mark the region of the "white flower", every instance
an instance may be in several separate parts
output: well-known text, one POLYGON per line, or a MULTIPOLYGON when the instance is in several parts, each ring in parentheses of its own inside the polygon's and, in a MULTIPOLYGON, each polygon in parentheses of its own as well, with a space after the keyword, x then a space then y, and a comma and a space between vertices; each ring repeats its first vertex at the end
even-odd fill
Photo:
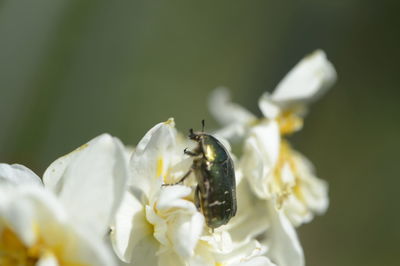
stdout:
POLYGON ((15 164, 11 165, 3 163, 0 163, 0 185, 17 185, 21 184, 28 185, 43 185, 43 184, 40 178, 32 171, 28 168, 24 166, 19 164, 15 164))
POLYGON ((319 49, 304 58, 291 70, 277 86, 271 95, 267 92, 262 95, 259 101, 259 107, 266 118, 273 120, 275 119, 279 123, 281 134, 289 134, 302 128, 303 122, 302 117, 306 112, 308 104, 321 96, 333 85, 336 80, 336 72, 332 64, 328 61, 324 52, 319 49))
POLYGON ((249 180, 253 190, 261 198, 274 200, 279 208, 283 208, 285 213, 293 224, 297 226, 312 219, 314 213, 323 213, 328 206, 327 187, 325 182, 315 177, 310 163, 301 155, 293 150, 283 137, 300 129, 303 124, 303 116, 309 102, 319 97, 332 85, 336 78, 336 73, 332 65, 326 58, 325 53, 319 50, 300 61, 278 85, 272 95, 266 93, 260 98, 259 106, 264 115, 263 119, 257 119, 242 107, 230 102, 228 92, 223 89, 216 90, 213 94, 210 104, 211 111, 226 127, 216 133, 229 138, 245 137, 243 153, 240 164, 244 174, 249 180))
POLYGON ((237 186, 238 200, 238 219, 234 219, 226 226, 235 241, 239 242, 243 240, 248 241, 257 236, 261 236, 261 242, 268 248, 265 255, 277 265, 282 266, 304 266, 304 256, 303 251, 294 228, 285 215, 282 210, 278 210, 273 200, 262 199, 251 193, 251 190, 248 179, 242 179, 237 186))
POLYGON ((124 149, 120 142, 108 135, 101 135, 75 151, 55 161, 46 171, 44 178, 45 185, 56 193, 57 197, 43 186, 40 180, 32 171, 20 165, 0 164, 0 221, 0 265, 36 265, 40 266, 61 265, 114 265, 114 258, 104 240, 104 236, 107 230, 107 226, 122 194, 128 174, 127 161, 124 155, 124 149))
POLYGON ((278 181, 271 184, 271 189, 277 197, 277 208, 282 207, 286 215, 295 226, 299 226, 303 223, 311 221, 315 214, 323 214, 329 206, 328 193, 328 186, 326 182, 318 178, 314 174, 314 170, 310 162, 302 155, 298 152, 292 149, 288 142, 282 140, 279 158, 272 177, 278 181))
POLYGON ((253 190, 260 198, 267 199, 274 199, 278 208, 283 208, 286 215, 295 226, 311 221, 315 213, 320 214, 324 213, 328 206, 328 187, 326 182, 318 178, 314 174, 314 170, 310 163, 303 155, 292 149, 289 143, 285 140, 279 138, 278 127, 276 123, 266 123, 265 125, 261 124, 252 128, 248 137, 245 141, 243 155, 240 165, 242 171, 249 181, 253 190))
POLYGON ((115 251, 121 259, 134 265, 184 265, 184 261, 193 255, 195 248, 203 229, 204 217, 199 213, 191 200, 193 190, 188 186, 178 185, 162 187, 162 183, 173 183, 179 180, 190 168, 192 161, 189 157, 184 158, 183 153, 184 146, 179 145, 173 119, 166 122, 158 124, 145 135, 134 150, 130 164, 132 176, 129 182, 130 188, 126 193, 122 204, 116 216, 111 236, 115 251), (172 260, 175 264, 169 264, 172 260))
POLYGON ((129 173, 128 166, 128 160, 124 146, 118 139, 106 134, 97 137, 70 153, 58 159, 51 164, 44 173, 43 180, 45 187, 55 193, 60 201, 65 207, 76 223, 87 226, 87 229, 98 235, 105 235, 108 230, 112 218, 122 199, 129 173))
POLYGON ((317 50, 312 53, 301 60, 284 78, 277 86, 271 96, 271 101, 279 105, 282 110, 289 106, 299 104, 303 105, 317 99, 325 93, 334 83, 336 79, 336 72, 332 64, 327 60, 326 55, 322 50, 317 50))
MULTIPOLYGON (((291 133, 301 128, 303 124, 302 117, 305 113, 308 104, 323 95, 334 83, 336 79, 336 72, 333 66, 327 59, 325 54, 321 49, 316 51, 302 59, 284 78, 277 86, 272 94, 266 92, 260 97, 259 106, 264 116, 269 120, 276 120, 279 124, 282 133, 285 134, 291 133)), ((244 108, 237 104, 231 102, 228 89, 220 88, 214 91, 210 98, 209 107, 212 114, 225 128, 217 132, 221 135, 229 139, 233 137, 243 137, 249 128, 255 124, 259 123, 259 119, 244 108)))
POLYGON ((278 210, 275 203, 272 201, 266 201, 268 208, 267 214, 270 218, 271 222, 271 228, 267 231, 265 239, 266 243, 269 247, 267 254, 270 258, 280 266, 304 266, 305 264, 303 250, 297 236, 295 229, 287 218, 283 213, 282 210, 278 210))
POLYGON ((273 266, 275 265, 265 255, 267 250, 265 246, 260 244, 257 240, 251 239, 239 242, 233 242, 228 232, 224 231, 219 231, 211 235, 202 236, 196 248, 196 252, 194 257, 192 257, 188 264, 192 266, 212 265, 223 266, 237 266, 254 265, 273 266))
POLYGON ((252 238, 240 243, 232 241, 228 232, 224 231, 224 226, 218 227, 212 235, 209 229, 205 226, 204 217, 196 208, 193 197, 193 177, 189 177, 185 182, 186 185, 161 186, 164 184, 170 184, 178 181, 189 171, 193 159, 183 153, 184 148, 191 146, 190 142, 186 141, 175 131, 173 118, 167 121, 156 125, 144 136, 135 149, 131 159, 131 167, 132 177, 129 183, 130 187, 126 193, 122 204, 117 213, 111 236, 114 248, 119 257, 124 261, 134 265, 235 265, 242 262, 253 261, 259 263, 258 265, 272 265, 267 258, 262 256, 266 249, 252 238))
POLYGON ((0 202, 0 265, 8 266, 21 265, 34 265, 43 266, 64 265, 68 266, 79 265, 102 265, 106 266, 110 265, 114 265, 111 254, 102 241, 100 237, 96 238, 93 235, 89 234, 75 223, 65 210, 64 206, 50 193, 41 187, 33 186, 17 186, 13 187, 0 185, 0 194, 2 198, 0 202))

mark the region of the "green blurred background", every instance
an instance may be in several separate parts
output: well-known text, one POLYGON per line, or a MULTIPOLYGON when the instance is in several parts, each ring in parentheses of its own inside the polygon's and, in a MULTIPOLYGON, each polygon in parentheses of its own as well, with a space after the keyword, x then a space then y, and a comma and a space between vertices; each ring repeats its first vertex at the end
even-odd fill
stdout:
POLYGON ((312 107, 303 130, 292 138, 294 145, 314 162, 320 177, 329 181, 331 205, 327 214, 300 228, 299 233, 309 265, 399 265, 400 218, 397 195, 400 177, 395 167, 400 149, 399 88, 399 5, 392 1, 361 1, 353 0, 331 1, 173 1, 49 1, 0 1, 0 161, 9 163, 20 162, 41 174, 52 161, 103 132, 108 132, 121 138, 125 143, 134 145, 147 130, 158 122, 174 116, 178 127, 182 131, 198 126, 201 119, 206 118, 208 129, 218 126, 208 112, 206 102, 211 90, 221 85, 231 88, 235 100, 258 114, 257 100, 264 90, 271 91, 283 76, 305 55, 321 47, 336 67, 339 79, 334 88, 312 107))

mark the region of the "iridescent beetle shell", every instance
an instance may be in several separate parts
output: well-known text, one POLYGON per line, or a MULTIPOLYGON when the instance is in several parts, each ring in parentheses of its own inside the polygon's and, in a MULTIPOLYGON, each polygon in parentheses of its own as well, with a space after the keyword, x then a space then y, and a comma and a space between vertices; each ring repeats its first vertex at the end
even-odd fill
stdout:
POLYGON ((236 195, 236 187, 234 165, 232 160, 228 152, 221 142, 211 135, 203 132, 195 133, 191 131, 190 138, 198 142, 199 146, 194 153, 200 154, 194 159, 192 168, 196 176, 197 184, 195 195, 195 200, 196 204, 201 210, 209 227, 213 229, 228 223, 231 218, 235 215, 237 210, 236 195))

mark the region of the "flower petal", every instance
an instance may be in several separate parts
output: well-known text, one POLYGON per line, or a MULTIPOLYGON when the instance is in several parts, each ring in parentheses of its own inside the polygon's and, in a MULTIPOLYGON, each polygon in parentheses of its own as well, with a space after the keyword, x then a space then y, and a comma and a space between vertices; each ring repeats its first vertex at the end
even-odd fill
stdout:
MULTIPOLYGON (((158 232, 162 235, 167 235, 173 246, 173 248, 181 257, 186 258, 191 257, 194 253, 194 249, 203 230, 204 218, 202 214, 197 211, 194 203, 183 198, 191 195, 191 187, 176 185, 169 187, 164 187, 161 192, 156 205, 158 215, 162 217, 167 217, 167 223, 164 223, 166 232, 158 232)), ((156 229, 160 227, 160 220, 156 225, 156 229)), ((162 236, 158 236, 159 240, 162 236)))
MULTIPOLYGON (((158 262, 157 266, 184 266, 188 265, 184 260, 175 253, 170 250, 169 250, 157 255, 158 256, 158 262)), ((189 266, 194 266, 192 265, 191 265, 189 266)))
MULTIPOLYGON (((251 262, 255 262, 259 263, 260 261, 267 262, 270 260, 266 259, 255 259, 264 255, 267 249, 264 245, 260 244, 257 240, 249 239, 245 241, 237 242, 232 241, 229 234, 225 231, 220 231, 208 236, 202 236, 200 241, 196 249, 196 255, 191 258, 188 264, 193 265, 242 265, 242 263, 251 262)), ((255 264, 258 265, 275 265, 273 264, 255 264)), ((246 265, 253 265, 251 264, 243 264, 246 265)))
POLYGON ((204 218, 202 214, 198 212, 196 212, 191 215, 176 215, 174 221, 175 226, 170 227, 169 234, 173 244, 174 244, 173 248, 181 257, 186 258, 193 256, 195 248, 202 232, 204 223, 204 218))
POLYGON ((231 235, 233 240, 239 242, 244 240, 248 240, 259 235, 264 232, 269 228, 270 224, 269 218, 266 211, 265 201, 260 199, 252 193, 247 179, 241 179, 236 189, 237 195, 238 210, 236 216, 226 225, 224 229, 229 231, 231 235))
POLYGON ((290 220, 294 226, 298 226, 304 223, 310 222, 313 218, 315 214, 323 214, 327 209, 329 204, 328 191, 328 184, 324 181, 315 176, 313 167, 311 164, 303 155, 296 151, 292 150, 293 165, 295 166, 296 174, 296 179, 293 187, 295 192, 284 204, 284 211, 286 215, 290 220))
POLYGON ((157 255, 156 255, 159 247, 158 243, 153 236, 149 235, 141 239, 142 240, 136 243, 138 244, 132 247, 131 248, 131 255, 132 259, 129 265, 136 266, 140 266, 159 265, 158 261, 159 259, 157 255))
POLYGON ((319 214, 323 214, 327 210, 329 203, 328 190, 328 186, 327 182, 319 178, 314 175, 314 168, 309 160, 301 154, 294 151, 293 154, 300 174, 302 186, 304 200, 306 204, 312 212, 319 214))
POLYGON ((103 134, 69 154, 55 161, 46 171, 44 175, 44 181, 45 185, 56 193, 70 215, 73 216, 76 222, 99 234, 104 234, 108 227, 111 217, 121 201, 129 173, 126 155, 123 145, 118 139, 114 138, 107 134, 103 134))
POLYGON ((161 192, 157 201, 157 209, 162 212, 162 211, 166 211, 172 208, 177 208, 185 210, 192 212, 196 211, 196 208, 193 203, 183 198, 191 194, 191 188, 186 186, 180 185, 175 185, 173 186, 167 186, 162 188, 161 192))
MULTIPOLYGON (((44 249, 45 253, 38 253, 37 255, 41 265, 58 265, 62 262, 68 265, 114 265, 111 253, 103 242, 101 236, 95 236, 82 231, 78 224, 71 220, 56 197, 52 194, 42 188, 34 186, 27 186, 23 187, 15 187, 12 192, 6 187, 8 196, 8 201, 2 203, 0 210, 0 221, 4 223, 1 227, 7 227, 14 232, 26 247, 44 249)), ((0 192, 4 192, 4 187, 0 187, 0 192)))
POLYGON ((271 99, 271 96, 269 92, 264 92, 266 93, 263 93, 258 102, 259 107, 263 115, 267 118, 272 120, 277 118, 281 111, 280 106, 271 99))
POLYGON ((170 164, 170 158, 169 154, 173 153, 176 145, 176 133, 174 120, 172 118, 167 121, 156 125, 148 131, 138 144, 132 155, 130 162, 130 168, 132 173, 132 177, 130 180, 130 185, 140 189, 146 197, 151 197, 151 193, 157 193, 151 190, 154 188, 158 190, 163 180, 162 175, 168 170, 166 169, 170 164))
POLYGON ((139 200, 127 191, 115 216, 115 220, 112 227, 111 237, 111 241, 115 251, 120 259, 126 262, 130 262, 132 259, 132 255, 136 246, 140 244, 141 241, 147 237, 152 235, 153 232, 152 227, 146 220, 144 208, 139 200))
POLYGON ((326 55, 322 50, 316 50, 316 51, 302 59, 283 79, 276 87, 271 97, 272 101, 283 104, 290 103, 301 103, 308 102, 317 98, 327 91, 332 86, 336 79, 336 72, 332 64, 327 60, 326 55))
POLYGON ((276 210, 274 202, 270 201, 268 204, 268 208, 271 220, 271 225, 270 229, 267 234, 267 241, 269 249, 267 254, 277 265, 282 266, 301 266, 305 265, 304 256, 303 251, 298 239, 297 234, 295 230, 292 225, 281 210, 276 210))
POLYGON ((41 257, 39 261, 37 262, 35 266, 59 266, 59 264, 56 257, 52 254, 45 254, 45 255, 41 257))
POLYGON ((42 208, 44 202, 50 201, 47 205, 53 208, 58 217, 64 216, 58 210, 59 208, 53 206, 54 201, 50 194, 39 193, 43 190, 38 186, 9 186, 10 183, 3 183, 0 187, 0 230, 2 226, 2 223, 18 236, 18 238, 27 246, 31 245, 37 241, 38 236, 36 231, 34 230, 37 226, 37 221, 38 212, 42 213, 46 216, 47 213, 46 208, 42 208))
POLYGON ((239 264, 235 264, 232 266, 276 266, 275 264, 270 261, 267 257, 262 256, 258 256, 258 257, 253 258, 247 261, 238 263, 239 264))
POLYGON ((209 103, 209 108, 211 113, 215 118, 219 122, 223 125, 227 125, 236 123, 243 124, 247 124, 256 119, 256 117, 250 112, 236 103, 231 102, 229 89, 221 87, 216 89, 211 93, 209 103))
POLYGON ((245 140, 243 156, 240 165, 244 176, 249 179, 249 182, 254 192, 261 198, 266 198, 270 196, 267 179, 275 167, 279 154, 279 149, 280 137, 278 124, 274 121, 270 121, 251 128, 249 137, 245 140))
POLYGON ((257 240, 251 239, 253 240, 239 242, 237 243, 232 243, 232 249, 225 253, 216 254, 216 259, 219 261, 224 261, 229 265, 233 264, 234 265, 238 265, 242 262, 250 261, 252 258, 261 256, 266 253, 267 248, 259 243, 257 240))
POLYGON ((22 165, 18 164, 13 164, 11 165, 3 163, 0 163, 0 184, 6 183, 16 185, 36 185, 43 186, 43 184, 40 178, 32 171, 26 167, 22 165))
POLYGON ((237 123, 233 123, 215 131, 212 134, 219 137, 230 140, 233 142, 237 142, 237 141, 242 139, 246 134, 249 128, 250 127, 246 124, 237 123))

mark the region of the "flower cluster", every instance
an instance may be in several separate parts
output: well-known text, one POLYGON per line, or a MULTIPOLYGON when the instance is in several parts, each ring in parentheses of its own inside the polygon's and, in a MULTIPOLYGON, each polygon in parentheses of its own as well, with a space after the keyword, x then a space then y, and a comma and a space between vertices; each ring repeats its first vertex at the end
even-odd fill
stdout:
POLYGON ((296 233, 296 227, 311 221, 315 214, 323 214, 328 206, 327 183, 316 177, 311 163, 291 146, 286 137, 301 129, 308 104, 317 98, 332 85, 336 78, 335 70, 322 51, 316 51, 299 62, 278 85, 272 94, 266 93, 260 97, 259 106, 264 117, 258 118, 242 107, 230 101, 229 90, 222 88, 216 89, 210 97, 210 110, 223 127, 211 134, 223 144, 233 160, 236 183, 237 213, 227 224, 211 229, 206 225, 205 214, 198 204, 196 185, 200 182, 199 171, 190 171, 194 166, 193 157, 185 149, 196 150, 197 143, 189 139, 176 130, 173 118, 152 127, 133 149, 125 146, 116 138, 106 134, 97 137, 70 153, 58 159, 49 166, 41 178, 23 165, 0 164, 0 265, 37 265, 41 266, 60 265, 137 265, 181 266, 192 265, 260 265, 298 266, 305 265, 303 251, 296 233), (242 151, 234 155, 229 146, 233 143, 242 151), (184 182, 180 182, 184 176, 188 176, 184 182))

